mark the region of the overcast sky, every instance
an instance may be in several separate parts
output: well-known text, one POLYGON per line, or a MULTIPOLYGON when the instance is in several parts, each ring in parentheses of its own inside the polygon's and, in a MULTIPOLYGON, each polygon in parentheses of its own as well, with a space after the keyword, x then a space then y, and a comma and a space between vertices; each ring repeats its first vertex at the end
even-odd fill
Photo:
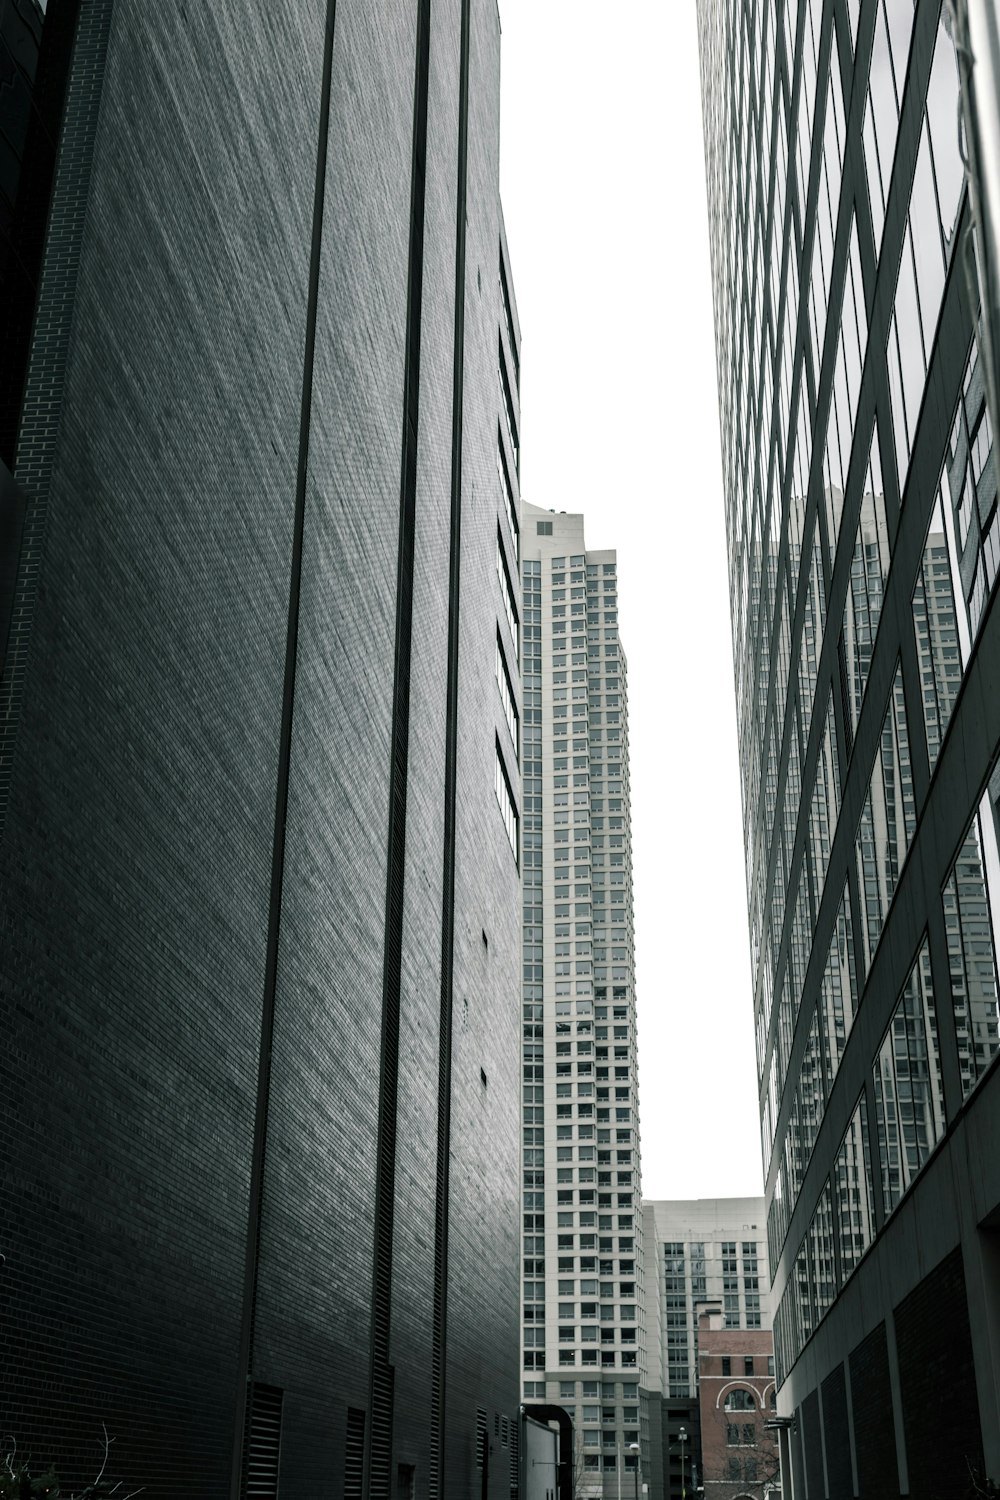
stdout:
POLYGON ((585 513, 587 547, 618 549, 620 628, 628 662, 643 1181, 645 1198, 737 1196, 762 1192, 752 1012, 694 0, 637 0, 614 13, 587 0, 500 0, 502 30, 501 186, 522 335, 522 497, 537 506, 585 513))

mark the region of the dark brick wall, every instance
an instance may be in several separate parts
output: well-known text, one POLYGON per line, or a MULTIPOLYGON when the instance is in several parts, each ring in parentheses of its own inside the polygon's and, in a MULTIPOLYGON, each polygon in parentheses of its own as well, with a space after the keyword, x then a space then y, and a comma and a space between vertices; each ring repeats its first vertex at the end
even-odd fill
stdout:
POLYGON ((3 971, 4 1059, 5 1334, 24 1357, 4 1365, 4 1423, 40 1464, 54 1456, 67 1486, 95 1476, 103 1420, 116 1440, 110 1472, 156 1496, 228 1492, 278 736, 318 85, 316 29, 300 6, 276 5, 263 14, 119 3, 113 12, 57 432, 50 438, 47 524, 0 867, 4 907, 3 971))
MULTIPOLYGON (((304 530, 298 646, 255 1342, 252 1361, 259 1378, 281 1387, 299 1439, 282 1444, 282 1485, 307 1492, 342 1483, 347 1406, 370 1413, 369 1372, 376 1137, 380 1056, 396 569, 415 32, 410 10, 381 18, 381 32, 361 7, 338 6, 334 40, 329 141, 304 530)), ((422 811, 411 803, 410 836, 418 837, 422 811)))
MULTIPOLYGON (((298 444, 324 8, 115 1, 3 845, 4 1426, 78 1485, 95 1472, 101 1420, 116 1437, 113 1472, 153 1496, 229 1496, 298 444)), ((282 1484, 290 1493, 339 1493, 349 1407, 367 1410, 416 11, 337 5, 253 1369, 283 1393, 282 1484)), ((499 33, 494 5, 472 4, 445 1493, 468 1495, 475 1476, 476 1407, 512 1418, 517 1402, 519 880, 494 797, 499 33)), ((434 4, 428 154, 390 1359, 396 1365, 393 1463, 414 1464, 417 1496, 426 1496, 438 1079, 460 0, 434 4)), ((510 1485, 502 1425, 490 1466, 490 1495, 510 1485)))
MULTIPOLYGON (((476 2, 471 10, 467 240, 466 249, 461 636, 459 684, 453 1075, 451 1136, 449 1278, 446 1401, 445 1496, 465 1500, 477 1483, 472 1456, 475 1407, 515 1411, 519 1400, 519 1336, 507 1313, 519 1300, 519 1197, 521 928, 519 876, 493 793, 495 741, 507 734, 494 675, 497 621, 506 629, 496 574, 496 542, 499 496, 496 469, 497 393, 496 350, 501 314, 497 273, 500 215, 496 194, 499 154, 499 32, 495 5, 476 2)), ((490 1497, 506 1500, 510 1457, 491 1424, 490 1497)), ((516 801, 521 805, 518 769, 508 761, 516 801)))
POLYGON ((899 1479, 896 1453, 885 1325, 881 1323, 851 1352, 849 1364, 860 1500, 882 1500, 899 1493, 899 1479))
POLYGON ((853 1495, 853 1483, 848 1422, 846 1380, 843 1365, 838 1365, 822 1383, 822 1405, 829 1500, 850 1500, 853 1495))
POLYGON ((970 1490, 970 1471, 982 1474, 983 1456, 972 1348, 961 1248, 955 1248, 895 1309, 895 1324, 904 1427, 910 1478, 910 1492, 915 1500, 964 1500, 970 1490))
POLYGON ((822 1437, 820 1425, 819 1394, 815 1389, 803 1401, 799 1410, 799 1419, 809 1500, 823 1500, 825 1492, 822 1437))
POLYGON ((792 1488, 795 1496, 804 1496, 806 1492, 805 1463, 804 1464, 803 1445, 804 1435, 800 1408, 797 1414, 797 1419, 789 1436, 789 1442, 792 1472, 792 1488))

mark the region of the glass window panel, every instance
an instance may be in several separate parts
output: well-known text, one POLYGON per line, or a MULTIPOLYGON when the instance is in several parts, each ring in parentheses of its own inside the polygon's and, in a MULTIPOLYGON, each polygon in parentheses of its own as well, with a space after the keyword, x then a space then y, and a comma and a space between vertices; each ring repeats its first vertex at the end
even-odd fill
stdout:
POLYGON ((836 150, 836 191, 831 193, 831 200, 836 214, 839 197, 844 155, 845 131, 844 104, 842 89, 840 60, 836 25, 831 28, 831 45, 829 66, 831 78, 831 89, 825 135, 826 142, 829 147, 836 150), (834 134, 831 136, 831 120, 834 134))
POLYGON ((926 1161, 945 1129, 935 1008, 928 944, 925 939, 877 1056, 874 1071, 876 1122, 885 1212, 891 1213, 926 1161))
POLYGON ((998 1030, 997 923, 1000 918, 1000 862, 997 838, 997 803, 1000 799, 1000 768, 996 768, 986 792, 943 889, 943 898, 953 1007, 964 1098, 970 1094, 1000 1049, 998 1030))
POLYGON ((853 438, 855 405, 851 398, 847 372, 846 349, 846 331, 844 321, 847 307, 842 305, 838 339, 837 355, 834 373, 834 390, 836 402, 840 457, 838 482, 842 491, 845 486, 853 438))
POLYGON ((793 706, 788 758, 783 803, 783 850, 787 851, 793 848, 801 794, 801 774, 799 754, 798 721, 798 709, 797 704, 793 706))
POLYGON ((946 463, 951 503, 945 502, 949 547, 956 590, 961 589, 963 606, 958 609, 960 641, 965 652, 968 640, 977 634, 1000 561, 1000 521, 997 506, 997 478, 989 416, 986 411, 982 370, 974 342, 969 353, 962 393, 958 401, 946 463))
POLYGON ((805 577, 806 596, 802 635, 800 642, 799 677, 799 699, 803 715, 803 735, 808 736, 817 681, 817 669, 825 628, 826 599, 821 574, 819 533, 817 528, 813 534, 812 553, 805 577))
POLYGON ((828 1085, 831 1086, 838 1070, 857 1009, 858 999, 849 888, 846 884, 835 926, 821 986, 820 1008, 822 1039, 828 1085))
POLYGON ((777 771, 777 749, 773 719, 770 725, 768 757, 766 767, 764 791, 765 799, 765 849, 769 850, 772 836, 776 797, 777 771))
POLYGON ((895 451, 900 490, 902 491, 908 464, 909 444, 907 432, 900 363, 899 345, 895 311, 890 321, 886 352, 887 374, 895 451))
POLYGON ((783 830, 779 830, 778 848, 771 894, 771 914, 773 929, 776 933, 780 933, 783 927, 789 875, 787 848, 783 830))
POLYGON ((797 1307, 798 1339, 799 1350, 807 1342, 815 1329, 816 1321, 811 1281, 811 1263, 809 1251, 809 1235, 808 1230, 795 1260, 794 1277, 794 1288, 797 1307))
POLYGON ((890 560, 887 523, 876 424, 873 433, 866 488, 862 500, 845 608, 843 631, 849 707, 853 731, 857 729, 881 613, 885 582, 890 560))
POLYGON ((912 614, 921 684, 921 696, 927 739, 929 766, 933 770, 961 682, 962 668, 948 546, 940 495, 934 506, 912 601, 912 614))
POLYGON ((883 182, 876 138, 871 95, 869 95, 863 126, 863 139, 866 174, 872 215, 874 243, 877 251, 880 246, 884 224, 886 193, 883 182))
POLYGON ((924 340, 925 356, 928 360, 944 286, 946 267, 931 162, 928 132, 926 122, 921 135, 910 202, 909 221, 915 260, 917 289, 924 340))
POLYGON ((856 417, 867 338, 867 322, 856 225, 852 211, 848 266, 845 282, 842 320, 847 387, 852 424, 856 417))
POLYGON ((831 688, 826 709, 824 731, 820 744, 815 783, 810 808, 810 835, 817 889, 817 904, 825 881, 832 842, 840 807, 840 779, 832 692, 831 688))
POLYGON ((959 77, 954 45, 946 27, 946 20, 939 25, 926 105, 941 225, 947 256, 951 254, 965 176, 959 145, 959 77))
POLYGON ((780 739, 784 720, 790 661, 790 631, 788 605, 787 570, 785 570, 779 586, 780 594, 780 610, 777 640, 778 652, 775 685, 775 704, 774 713, 780 739))
POLYGON ((892 399, 900 496, 904 493, 916 422, 924 387, 925 367, 910 231, 908 226, 904 239, 887 355, 889 362, 890 392, 892 399), (894 342, 898 349, 899 371, 893 371, 892 351, 894 342))
POLYGON ((901 105, 905 81, 910 40, 913 25, 914 7, 913 0, 884 0, 892 58, 897 103, 901 105))
POLYGON ((783 1079, 787 1074, 794 1028, 794 1004, 791 992, 787 967, 782 984, 781 997, 779 1003, 779 1014, 777 1040, 780 1063, 780 1072, 783 1079))
POLYGON ((879 939, 914 829, 915 818, 909 748, 901 672, 898 665, 869 788, 862 811, 856 843, 856 860, 862 911, 862 950, 866 975, 879 939))
POLYGON ((804 862, 800 867, 790 937, 790 954, 792 998, 797 1008, 802 993, 809 951, 811 945, 812 915, 809 905, 806 866, 804 862))
POLYGON ((770 1265, 777 1265, 778 1257, 787 1229, 788 1218, 787 1203, 784 1191, 784 1168, 780 1164, 775 1177, 774 1188, 768 1215, 768 1248, 770 1265))
POLYGON ((856 43, 857 29, 860 11, 860 0, 848 0, 848 5, 850 29, 850 35, 852 51, 856 43))
POLYGON ((871 1243, 875 1233, 874 1198, 866 1100, 862 1093, 837 1155, 834 1169, 836 1230, 839 1247, 842 1279, 846 1281, 871 1243))
MULTIPOLYGON (((875 159, 866 161, 867 171, 872 199, 880 198, 880 212, 877 222, 884 218, 884 205, 888 198, 898 125, 898 111, 889 40, 883 4, 878 5, 869 74, 869 97, 868 106, 872 119, 872 130, 865 129, 866 149, 870 138, 875 148, 875 159)), ((876 238, 876 250, 882 237, 880 231, 876 238)))
POLYGON ((768 1087, 765 1099, 761 1128, 763 1161, 765 1179, 769 1171, 777 1112, 777 1090, 776 1059, 773 1053, 768 1071, 768 1087))
POLYGON ((814 1316, 817 1324, 833 1305, 838 1289, 835 1269, 832 1198, 831 1185, 828 1181, 821 1195, 808 1232, 814 1316))
POLYGON ((798 1137, 797 1144, 798 1182, 803 1180, 825 1110, 825 1093, 822 1067, 818 1009, 814 1009, 800 1069, 797 1091, 798 1109, 797 1117, 798 1137))

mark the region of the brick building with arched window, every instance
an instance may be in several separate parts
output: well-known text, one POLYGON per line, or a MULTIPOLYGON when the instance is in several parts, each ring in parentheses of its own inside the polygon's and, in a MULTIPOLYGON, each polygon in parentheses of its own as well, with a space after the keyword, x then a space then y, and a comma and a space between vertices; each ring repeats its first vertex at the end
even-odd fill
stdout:
POLYGON ((775 1390, 772 1331, 726 1328, 722 1307, 711 1303, 699 1314, 698 1347, 702 1469, 699 1482, 704 1486, 705 1500, 765 1500, 781 1487, 777 1431, 764 1425, 774 1416, 775 1390))

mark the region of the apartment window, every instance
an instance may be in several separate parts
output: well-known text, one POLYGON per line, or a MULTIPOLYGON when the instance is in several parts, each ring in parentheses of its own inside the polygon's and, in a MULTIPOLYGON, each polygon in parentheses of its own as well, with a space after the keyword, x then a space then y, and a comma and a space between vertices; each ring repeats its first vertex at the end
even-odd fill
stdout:
POLYGON ((536 534, 550 537, 553 533, 553 525, 551 521, 543 521, 536 521, 536 534))
POLYGON ((495 664, 496 678, 506 721, 510 732, 516 758, 520 755, 519 718, 516 703, 505 660, 500 635, 498 630, 496 642, 496 660, 495 664))
POLYGON ((520 661, 519 620, 514 598, 514 594, 504 552, 499 526, 497 532, 497 544, 496 567, 505 612, 511 633, 514 648, 515 658, 520 661))
POLYGON ((753 1395, 748 1389, 738 1389, 729 1392, 726 1397, 725 1406, 726 1411, 756 1411, 756 1405, 753 1395))
POLYGON ((509 842, 516 860, 519 856, 519 818, 501 752, 499 740, 495 746, 495 791, 498 804, 500 808, 509 842))

